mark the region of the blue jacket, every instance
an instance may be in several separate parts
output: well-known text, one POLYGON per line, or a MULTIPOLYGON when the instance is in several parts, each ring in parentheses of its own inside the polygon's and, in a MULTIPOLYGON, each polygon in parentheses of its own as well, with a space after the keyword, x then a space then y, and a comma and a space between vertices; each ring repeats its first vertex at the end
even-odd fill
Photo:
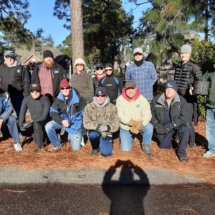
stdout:
POLYGON ((81 98, 76 92, 73 88, 70 92, 69 98, 66 100, 62 93, 60 92, 54 102, 50 109, 50 115, 54 121, 55 121, 61 125, 63 120, 67 120, 70 124, 70 126, 68 127, 64 127, 64 128, 68 133, 77 134, 81 132, 82 130, 82 115, 85 104, 85 99, 81 98))
POLYGON ((0 95, 0 119, 3 119, 4 122, 9 118, 13 111, 13 107, 10 99, 8 93, 4 92, 1 94, 0 95))

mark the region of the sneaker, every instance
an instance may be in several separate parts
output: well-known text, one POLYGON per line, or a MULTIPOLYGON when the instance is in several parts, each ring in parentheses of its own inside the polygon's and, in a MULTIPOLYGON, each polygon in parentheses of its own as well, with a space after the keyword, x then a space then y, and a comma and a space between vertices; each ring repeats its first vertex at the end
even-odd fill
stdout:
POLYGON ((38 153, 41 149, 42 148, 37 148, 31 153, 34 154, 38 153))
POLYGON ((148 144, 142 144, 142 151, 146 153, 149 157, 153 157, 153 155, 151 151, 150 152, 150 148, 148 144))
POLYGON ((84 146, 85 146, 84 137, 82 135, 81 145, 84 146))
POLYGON ((57 152, 62 148, 57 147, 53 147, 46 150, 48 152, 57 152))
POLYGON ((214 157, 215 155, 215 153, 213 153, 209 151, 205 152, 202 156, 202 157, 207 158, 214 157))
POLYGON ((188 147, 192 148, 196 148, 196 144, 194 143, 188 145, 190 146, 188 147))
POLYGON ((14 148, 16 152, 18 152, 22 151, 22 147, 21 147, 20 143, 16 143, 15 145, 14 143, 14 148))
POLYGON ((183 157, 179 157, 179 161, 183 163, 187 163, 188 162, 188 158, 183 157))
POLYGON ((90 156, 96 156, 98 152, 98 149, 94 149, 96 150, 92 149, 92 153, 91 151, 90 156))

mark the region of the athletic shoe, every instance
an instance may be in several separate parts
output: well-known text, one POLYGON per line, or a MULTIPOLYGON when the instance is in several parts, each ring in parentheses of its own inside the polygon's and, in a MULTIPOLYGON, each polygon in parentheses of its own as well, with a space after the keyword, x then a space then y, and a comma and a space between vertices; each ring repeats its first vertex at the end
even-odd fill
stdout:
POLYGON ((202 156, 202 157, 207 158, 214 157, 215 155, 215 153, 213 153, 209 151, 205 152, 202 156))
POLYGON ((22 147, 21 147, 20 143, 16 143, 15 145, 14 143, 14 148, 16 152, 18 152, 22 151, 22 147))

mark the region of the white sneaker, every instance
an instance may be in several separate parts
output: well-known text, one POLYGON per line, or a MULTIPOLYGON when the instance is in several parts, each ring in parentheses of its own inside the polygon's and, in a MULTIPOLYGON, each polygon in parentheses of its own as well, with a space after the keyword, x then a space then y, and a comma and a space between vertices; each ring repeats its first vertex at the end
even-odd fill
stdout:
POLYGON ((20 143, 16 143, 15 145, 14 143, 14 148, 16 152, 18 152, 22 151, 22 147, 21 147, 20 143))
POLYGON ((82 137, 81 144, 81 146, 85 146, 84 137, 82 137))
POLYGON ((205 152, 202 156, 202 157, 207 158, 214 157, 215 155, 215 153, 213 153, 209 151, 205 152))

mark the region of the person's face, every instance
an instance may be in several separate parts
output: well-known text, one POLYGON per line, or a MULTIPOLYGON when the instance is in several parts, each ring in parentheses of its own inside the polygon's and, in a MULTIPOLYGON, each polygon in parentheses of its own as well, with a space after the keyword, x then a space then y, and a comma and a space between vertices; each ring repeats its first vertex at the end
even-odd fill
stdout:
POLYGON ((32 90, 31 89, 30 94, 33 99, 36 99, 40 97, 41 93, 40 91, 36 90, 32 90))
POLYGON ((104 68, 103 67, 99 67, 97 68, 96 69, 96 74, 101 75, 104 73, 104 68))
POLYGON ((5 62, 8 67, 12 66, 14 64, 15 60, 15 59, 9 56, 5 56, 4 59, 5 62))
POLYGON ((66 88, 61 88, 61 91, 64 96, 67 97, 69 96, 71 89, 71 87, 64 87, 66 88))
POLYGON ((105 67, 105 71, 107 75, 111 75, 113 73, 113 69, 111 67, 107 67, 106 69, 105 67))
POLYGON ((51 57, 46 57, 45 59, 44 57, 44 62, 45 66, 49 67, 49 68, 53 66, 54 62, 54 59, 51 57))
POLYGON ((139 53, 135 53, 134 55, 134 59, 137 61, 139 61, 143 59, 143 54, 139 53))
POLYGON ((167 88, 165 91, 166 98, 168 99, 172 99, 176 96, 177 92, 172 88, 167 88))
POLYGON ((76 69, 78 73, 80 73, 84 71, 84 65, 82 64, 76 64, 76 69))
POLYGON ((180 57, 183 63, 184 62, 185 62, 189 60, 191 56, 190 54, 186 53, 182 53, 181 52, 180 57))
POLYGON ((96 100, 99 105, 102 105, 105 101, 107 97, 104 95, 96 95, 96 100))
POLYGON ((137 90, 137 88, 127 88, 129 89, 125 89, 127 90, 125 91, 128 98, 133 99, 135 97, 137 90))

